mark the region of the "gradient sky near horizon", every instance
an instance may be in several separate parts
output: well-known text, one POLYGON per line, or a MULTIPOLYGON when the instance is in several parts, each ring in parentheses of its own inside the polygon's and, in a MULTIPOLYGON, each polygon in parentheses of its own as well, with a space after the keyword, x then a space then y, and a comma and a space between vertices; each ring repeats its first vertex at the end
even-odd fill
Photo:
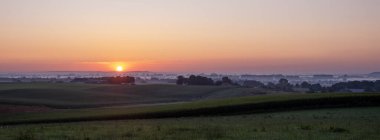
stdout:
POLYGON ((25 71, 109 71, 114 69, 116 65, 123 65, 128 70, 142 70, 166 72, 210 72, 233 73, 255 73, 259 74, 282 73, 296 74, 301 73, 366 73, 380 70, 380 0, 374 0, 32 0, 0 0, 0 72, 25 71))

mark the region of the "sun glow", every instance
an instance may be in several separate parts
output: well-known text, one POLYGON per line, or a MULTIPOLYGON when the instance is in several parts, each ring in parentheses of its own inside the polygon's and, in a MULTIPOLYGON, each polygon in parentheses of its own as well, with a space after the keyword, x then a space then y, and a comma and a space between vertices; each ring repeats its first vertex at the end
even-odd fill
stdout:
POLYGON ((115 70, 118 72, 120 72, 124 71, 124 70, 123 66, 117 66, 115 70))

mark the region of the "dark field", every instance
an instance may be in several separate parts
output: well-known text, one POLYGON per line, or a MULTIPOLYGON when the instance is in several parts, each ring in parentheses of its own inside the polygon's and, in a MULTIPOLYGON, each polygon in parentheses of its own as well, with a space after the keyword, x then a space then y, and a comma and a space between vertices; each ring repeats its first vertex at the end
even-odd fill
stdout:
POLYGON ((269 92, 255 89, 229 86, 186 86, 164 85, 150 85, 138 86, 116 85, 66 84, 1 84, 0 89, 0 139, 7 139, 356 139, 360 138, 369 139, 378 139, 380 122, 380 94, 374 93, 364 93, 356 94, 342 93, 306 94, 269 92))
POLYGON ((293 111, 287 112, 229 116, 209 117, 155 119, 122 121, 110 121, 70 123, 41 124, 31 125, 4 126, 0 128, 0 136, 2 140, 22 139, 55 140, 101 140, 105 139, 122 140, 185 140, 189 140, 198 139, 202 140, 227 139, 241 140, 254 139, 265 139, 274 140, 278 139, 285 140, 303 139, 314 140, 340 140, 345 139, 376 140, 380 139, 380 107, 372 107, 370 108, 325 109, 321 110, 301 111, 293 111))
POLYGON ((107 106, 122 105, 149 104, 155 103, 184 102, 205 99, 224 98, 242 96, 248 96, 260 94, 264 92, 253 89, 232 87, 202 86, 187 86, 165 85, 142 85, 138 86, 108 85, 75 84, 74 84, 0 84, 0 103, 44 106, 55 108, 83 108, 107 106))

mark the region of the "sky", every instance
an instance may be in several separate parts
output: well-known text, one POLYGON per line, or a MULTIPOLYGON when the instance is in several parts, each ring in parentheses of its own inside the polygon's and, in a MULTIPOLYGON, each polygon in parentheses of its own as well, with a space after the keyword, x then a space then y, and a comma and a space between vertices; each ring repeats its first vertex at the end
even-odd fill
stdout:
POLYGON ((275 73, 296 74, 319 73, 367 73, 380 70, 380 0, 374 0, 32 0, 0 0, 0 72, 37 71, 112 71, 119 65, 123 66, 126 71, 182 72, 197 73, 203 72, 268 74, 275 73))

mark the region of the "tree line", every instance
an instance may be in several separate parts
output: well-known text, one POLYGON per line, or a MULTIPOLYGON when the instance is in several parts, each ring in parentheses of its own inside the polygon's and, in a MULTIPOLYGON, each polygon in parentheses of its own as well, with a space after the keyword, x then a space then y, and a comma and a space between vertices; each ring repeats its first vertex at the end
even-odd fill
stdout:
POLYGON ((178 76, 177 79, 176 84, 179 85, 221 85, 225 84, 226 85, 236 85, 236 83, 233 83, 232 80, 227 77, 223 77, 222 80, 216 81, 215 81, 212 79, 207 77, 191 75, 187 78, 183 76, 178 76))
POLYGON ((88 83, 105 84, 134 84, 135 82, 135 77, 127 76, 117 76, 115 77, 109 77, 91 78, 76 78, 71 81, 71 82, 78 83, 88 83))
POLYGON ((269 89, 279 91, 295 91, 295 89, 307 89, 307 92, 312 93, 319 92, 323 93, 328 92, 352 92, 349 90, 359 90, 363 92, 380 92, 380 80, 376 81, 357 81, 341 82, 334 84, 331 86, 323 86, 320 84, 311 84, 307 82, 303 82, 300 84, 290 84, 287 79, 280 79, 278 83, 276 84, 269 82, 268 84, 264 84, 258 81, 245 81, 243 85, 244 86, 259 88, 269 89))
POLYGON ((364 92, 380 92, 380 80, 376 81, 353 81, 336 83, 331 86, 323 86, 320 84, 311 84, 305 81, 299 84, 292 84, 286 79, 281 79, 276 83, 270 82, 266 84, 259 81, 251 80, 244 81, 241 85, 234 83, 231 79, 227 77, 223 77, 221 80, 215 81, 212 79, 207 77, 191 75, 187 78, 183 76, 178 76, 176 81, 177 85, 217 85, 215 86, 222 85, 233 85, 246 87, 266 89, 270 90, 292 92, 297 91, 297 89, 302 89, 307 90, 304 92, 314 93, 318 92, 322 93, 329 92, 350 92, 350 90, 355 89, 360 90, 364 92))

